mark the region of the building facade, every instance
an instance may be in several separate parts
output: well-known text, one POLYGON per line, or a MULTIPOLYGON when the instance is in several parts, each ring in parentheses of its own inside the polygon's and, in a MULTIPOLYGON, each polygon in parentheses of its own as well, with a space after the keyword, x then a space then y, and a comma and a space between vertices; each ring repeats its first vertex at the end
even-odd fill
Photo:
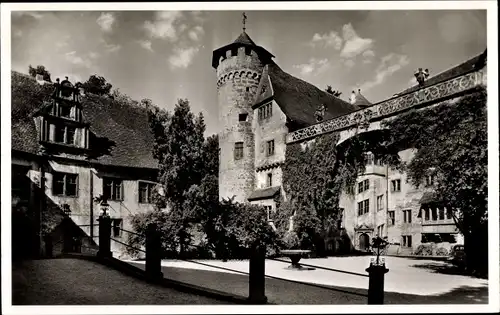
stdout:
MULTIPOLYGON (((237 200, 265 206, 272 225, 273 214, 276 210, 276 196, 287 197, 282 185, 282 170, 287 144, 296 137, 308 137, 307 132, 314 136, 316 126, 334 124, 336 118, 341 125, 343 117, 350 119, 350 115, 376 107, 363 96, 360 90, 354 91, 347 102, 283 71, 273 60, 273 55, 253 42, 244 30, 234 42, 218 49, 213 52, 212 66, 216 69, 219 109, 219 121, 221 128, 219 135, 220 147, 220 199, 233 197, 237 200)), ((434 178, 431 171, 427 182, 417 188, 410 184, 405 174, 381 164, 370 152, 365 173, 358 177, 354 194, 342 192, 339 206, 343 209, 340 232, 326 242, 329 250, 344 249, 365 251, 369 249, 371 240, 376 235, 386 238, 390 243, 389 251, 393 254, 414 254, 420 244, 428 242, 437 243, 448 250, 451 244, 463 242, 449 211, 433 201, 432 192, 434 178)), ((389 98, 416 93, 424 86, 432 86, 474 71, 486 56, 486 52, 433 77, 425 76, 426 81, 389 98)), ((355 135, 358 130, 349 127, 340 133, 341 142, 355 135)), ((405 150, 399 153, 403 161, 411 161, 415 151, 405 150)), ((380 129, 380 120, 369 124, 370 131, 380 129)), ((460 96, 448 101, 458 100, 460 96)))
MULTIPOLYGON (((35 217, 35 224, 41 223, 47 231, 56 230, 64 217, 69 216, 76 226, 88 237, 84 242, 89 244, 98 243, 98 218, 102 209, 96 198, 104 196, 109 204, 108 213, 112 220, 112 236, 115 240, 111 244, 116 257, 122 257, 126 251, 121 242, 126 243, 128 236, 123 230, 132 230, 130 219, 132 215, 153 209, 151 195, 156 186, 157 163, 152 156, 153 137, 150 133, 145 109, 104 97, 93 95, 86 96, 67 79, 57 83, 40 82, 26 75, 12 71, 12 179, 13 211, 29 213, 35 217)), ((36 240, 41 243, 43 249, 43 240, 36 240)))

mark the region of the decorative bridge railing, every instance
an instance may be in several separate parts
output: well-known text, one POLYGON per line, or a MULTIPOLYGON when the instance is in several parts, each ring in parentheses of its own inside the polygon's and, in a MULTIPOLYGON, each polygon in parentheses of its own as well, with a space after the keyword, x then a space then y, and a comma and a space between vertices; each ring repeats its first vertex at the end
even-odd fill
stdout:
MULTIPOLYGON (((265 278, 272 279, 334 291, 346 294, 367 297, 367 304, 384 304, 384 276, 387 270, 384 262, 380 263, 373 258, 365 273, 358 273, 315 265, 299 263, 300 258, 309 251, 282 251, 283 256, 291 258, 288 260, 266 257, 266 246, 256 244, 249 249, 249 272, 223 267, 178 256, 174 259, 203 266, 244 275, 248 277, 249 292, 247 300, 249 304, 267 304, 265 278), (334 288, 330 286, 288 279, 266 274, 266 260, 289 264, 288 268, 311 270, 317 269, 367 278, 368 290, 367 294, 334 288)), ((145 235, 120 228, 123 232, 140 236, 145 238, 145 248, 138 248, 112 237, 111 218, 102 215, 99 219, 99 231, 98 235, 99 243, 99 247, 88 236, 84 236, 79 242, 66 241, 65 251, 69 253, 73 252, 89 254, 102 258, 112 258, 111 245, 112 241, 140 252, 145 253, 145 273, 148 279, 154 282, 170 278, 162 273, 162 250, 161 237, 155 224, 149 224, 145 235)), ((204 249, 201 245, 187 244, 191 248, 204 249)))
POLYGON ((486 75, 485 68, 483 68, 430 86, 424 87, 416 91, 395 97, 363 109, 297 130, 288 134, 286 140, 288 144, 307 140, 323 134, 346 129, 388 117, 403 111, 420 106, 428 105, 456 97, 479 86, 486 84, 486 75))

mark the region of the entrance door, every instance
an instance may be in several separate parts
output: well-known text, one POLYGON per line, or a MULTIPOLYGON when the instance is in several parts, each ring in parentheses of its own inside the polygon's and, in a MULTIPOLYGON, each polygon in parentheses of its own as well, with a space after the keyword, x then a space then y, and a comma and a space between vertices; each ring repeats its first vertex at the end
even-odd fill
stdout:
POLYGON ((364 233, 359 236, 359 249, 362 250, 368 250, 370 245, 369 236, 365 233, 364 233))

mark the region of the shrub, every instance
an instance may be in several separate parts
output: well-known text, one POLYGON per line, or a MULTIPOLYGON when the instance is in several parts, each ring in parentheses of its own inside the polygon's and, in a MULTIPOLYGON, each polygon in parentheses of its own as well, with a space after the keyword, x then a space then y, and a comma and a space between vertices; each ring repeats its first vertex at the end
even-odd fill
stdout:
POLYGON ((421 244, 423 245, 419 245, 415 251, 414 254, 418 256, 431 256, 432 254, 432 246, 430 245, 425 245, 421 244))
POLYGON ((448 256, 449 252, 448 251, 446 248, 441 247, 436 250, 436 256, 448 256))

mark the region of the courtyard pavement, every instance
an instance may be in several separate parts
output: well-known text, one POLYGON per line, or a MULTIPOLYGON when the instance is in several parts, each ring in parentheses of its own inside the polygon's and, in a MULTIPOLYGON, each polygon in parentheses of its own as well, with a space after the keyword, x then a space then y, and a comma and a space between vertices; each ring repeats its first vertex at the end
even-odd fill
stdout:
POLYGON ((148 283, 126 275, 120 272, 97 263, 79 259, 47 259, 41 260, 24 261, 13 265, 12 276, 12 305, 152 305, 219 304, 230 304, 210 298, 182 292, 172 289, 148 283))
MULTIPOLYGON (((488 303, 488 281, 459 274, 457 269, 445 262, 396 257, 385 257, 389 271, 385 278, 385 304, 455 304, 488 303)), ((271 303, 284 304, 367 304, 368 277, 319 269, 302 271, 291 270, 286 268, 289 264, 266 259, 266 275, 274 277, 266 279, 266 293, 271 303), (312 285, 294 283, 287 280, 304 282, 312 285)), ((248 276, 239 273, 206 266, 201 264, 217 266, 247 273, 249 264, 247 260, 225 262, 214 260, 198 260, 191 262, 172 260, 162 261, 164 277, 217 290, 248 297, 248 276)), ((359 257, 336 257, 308 259, 301 259, 302 263, 367 275, 366 269, 369 264, 370 256, 359 257)), ((144 262, 128 262, 144 268, 144 262)))

